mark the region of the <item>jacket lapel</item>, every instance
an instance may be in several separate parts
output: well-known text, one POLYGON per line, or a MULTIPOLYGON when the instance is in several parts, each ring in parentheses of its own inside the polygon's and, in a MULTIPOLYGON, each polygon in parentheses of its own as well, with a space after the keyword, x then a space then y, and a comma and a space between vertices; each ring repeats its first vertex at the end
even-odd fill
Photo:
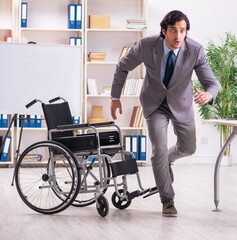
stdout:
POLYGON ((163 46, 162 39, 159 39, 159 37, 157 43, 154 47, 153 56, 155 66, 154 66, 156 70, 157 74, 157 76, 158 76, 160 77, 156 79, 160 79, 158 80, 162 81, 161 76, 162 63, 163 53, 163 46))

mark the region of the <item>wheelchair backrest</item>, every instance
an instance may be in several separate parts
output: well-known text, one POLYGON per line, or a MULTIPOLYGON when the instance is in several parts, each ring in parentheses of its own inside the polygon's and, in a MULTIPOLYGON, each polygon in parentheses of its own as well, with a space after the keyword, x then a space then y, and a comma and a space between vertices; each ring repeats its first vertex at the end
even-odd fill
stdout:
MULTIPOLYGON (((71 112, 69 107, 68 102, 61 102, 63 103, 46 104, 42 103, 42 107, 44 114, 46 123, 48 130, 55 129, 56 129, 57 126, 62 125, 73 124, 71 112)), ((73 132, 71 131, 65 131, 67 132, 62 132, 52 133, 52 140, 55 138, 71 136, 73 136, 73 132)))

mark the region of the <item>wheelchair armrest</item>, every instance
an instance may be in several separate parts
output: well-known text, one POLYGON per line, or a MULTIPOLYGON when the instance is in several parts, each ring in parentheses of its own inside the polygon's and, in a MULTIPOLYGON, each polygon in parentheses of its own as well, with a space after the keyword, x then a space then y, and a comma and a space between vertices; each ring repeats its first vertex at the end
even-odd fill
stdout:
POLYGON ((114 121, 110 121, 108 122, 104 122, 89 124, 92 126, 96 127, 100 127, 112 125, 114 124, 114 121))
POLYGON ((86 128, 90 126, 90 124, 86 123, 84 124, 71 124, 63 125, 59 125, 55 128, 58 130, 71 130, 83 128, 86 128))

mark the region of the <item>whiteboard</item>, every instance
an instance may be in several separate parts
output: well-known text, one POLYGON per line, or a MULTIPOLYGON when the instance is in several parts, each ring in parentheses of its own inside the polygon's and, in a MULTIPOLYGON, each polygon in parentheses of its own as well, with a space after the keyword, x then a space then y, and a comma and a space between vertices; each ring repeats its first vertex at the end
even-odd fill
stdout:
POLYGON ((33 114, 43 114, 40 103, 35 104, 30 108, 26 110, 25 105, 34 99, 38 99, 47 104, 48 100, 60 96, 66 99, 69 103, 72 115, 80 116, 82 113, 82 48, 77 46, 53 45, 32 44, 18 43, 8 43, 0 42, 0 86, 1 91, 0 94, 1 98, 0 103, 0 113, 7 113, 12 114, 16 113, 33 114))

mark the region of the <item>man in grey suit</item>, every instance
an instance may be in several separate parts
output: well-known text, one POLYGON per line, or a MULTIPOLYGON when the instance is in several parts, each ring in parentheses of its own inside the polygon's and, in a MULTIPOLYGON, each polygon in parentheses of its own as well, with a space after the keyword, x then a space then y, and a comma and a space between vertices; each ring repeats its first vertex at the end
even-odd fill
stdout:
POLYGON ((161 29, 160 35, 145 37, 139 40, 125 56, 120 61, 117 65, 112 85, 111 98, 111 114, 114 120, 117 118, 116 114, 117 108, 122 115, 122 106, 120 100, 122 90, 129 71, 131 71, 143 62, 146 69, 144 82, 140 96, 140 100, 143 108, 143 113, 146 120, 152 147, 152 152, 151 161, 156 184, 158 189, 163 206, 162 215, 170 217, 177 216, 177 211, 174 205, 174 198, 175 194, 172 186, 173 176, 171 165, 176 159, 188 156, 194 153, 196 149, 196 133, 193 106, 193 99, 197 105, 212 104, 219 90, 217 83, 209 66, 205 56, 203 47, 195 41, 187 37, 187 33, 190 28, 190 24, 186 15, 179 11, 175 10, 168 13, 160 23, 161 29), (167 145, 167 129, 170 121, 177 137, 177 143, 169 149, 167 145), (194 69, 198 78, 203 87, 204 91, 197 89, 193 98, 193 90, 192 75, 194 69))

